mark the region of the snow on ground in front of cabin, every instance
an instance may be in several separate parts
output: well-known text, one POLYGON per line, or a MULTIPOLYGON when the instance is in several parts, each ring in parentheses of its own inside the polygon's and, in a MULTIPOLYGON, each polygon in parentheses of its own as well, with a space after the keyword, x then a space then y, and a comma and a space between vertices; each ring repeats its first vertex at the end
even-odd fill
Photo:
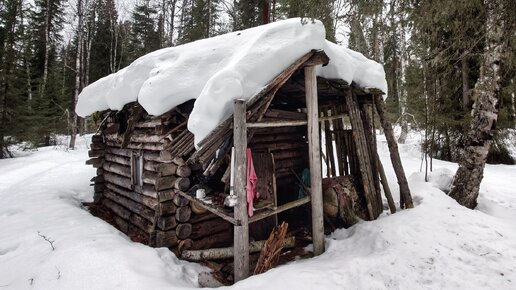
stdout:
MULTIPOLYGON (((434 160, 434 172, 430 174, 430 182, 424 182, 424 173, 419 172, 421 158, 418 148, 419 135, 412 134, 408 144, 399 147, 416 205, 414 209, 400 211, 392 216, 387 210, 377 221, 359 223, 351 228, 338 230, 326 237, 327 251, 319 257, 293 262, 240 282, 229 288, 238 289, 355 289, 516 289, 516 178, 516 166, 487 165, 477 210, 469 210, 460 206, 439 189, 446 189, 457 166, 453 163, 434 160)), ((95 170, 83 164, 87 158, 87 138, 80 138, 79 150, 67 152, 63 146, 41 148, 37 151, 28 153, 16 152, 19 157, 0 161, 0 289, 184 289, 197 287, 197 274, 204 269, 196 264, 180 261, 166 249, 155 249, 133 242, 104 221, 92 216, 81 207, 81 201, 92 201, 92 190, 88 182, 95 170), (52 240, 56 250, 42 238, 40 234, 52 240)), ((387 147, 380 135, 378 147, 396 200, 397 186, 388 155, 387 147)))

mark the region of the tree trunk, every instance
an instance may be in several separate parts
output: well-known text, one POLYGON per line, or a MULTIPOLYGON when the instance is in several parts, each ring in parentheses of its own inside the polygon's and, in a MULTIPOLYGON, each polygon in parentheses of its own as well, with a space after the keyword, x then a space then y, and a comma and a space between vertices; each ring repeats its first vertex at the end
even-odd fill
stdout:
POLYGON ((469 109, 470 100, 469 93, 470 95, 469 88, 469 68, 468 57, 466 56, 462 59, 461 63, 462 69, 462 109, 465 111, 469 109))
POLYGON ((473 110, 473 117, 469 131, 462 141, 461 158, 459 162, 459 167, 456 173, 449 195, 462 205, 472 209, 476 207, 480 184, 483 177, 483 172, 489 149, 491 145, 496 124, 498 109, 497 111, 498 96, 500 89, 500 81, 501 77, 500 66, 505 47, 504 46, 505 42, 503 36, 504 25, 503 21, 504 9, 502 0, 486 1, 487 16, 486 23, 486 43, 482 59, 480 75, 473 92, 473 97, 476 101, 473 110))
POLYGON ((75 82, 75 90, 70 107, 69 121, 70 131, 71 136, 69 146, 70 149, 74 149, 75 147, 76 136, 78 132, 78 120, 77 115, 75 112, 75 108, 80 91, 81 87, 82 56, 83 50, 83 39, 82 35, 83 23, 83 13, 82 0, 78 0, 77 5, 78 24, 77 27, 77 40, 76 61, 76 65, 75 69, 76 73, 75 82))

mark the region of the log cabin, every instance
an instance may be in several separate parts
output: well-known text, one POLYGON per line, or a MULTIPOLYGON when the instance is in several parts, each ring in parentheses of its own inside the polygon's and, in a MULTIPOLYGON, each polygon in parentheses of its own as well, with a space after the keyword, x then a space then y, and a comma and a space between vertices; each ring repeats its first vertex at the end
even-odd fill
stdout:
POLYGON ((382 126, 387 138, 392 161, 400 186, 400 207, 412 207, 412 201, 390 124, 386 116, 382 89, 362 87, 354 81, 319 76, 317 70, 333 61, 323 49, 310 49, 269 78, 268 82, 246 99, 235 98, 230 102, 231 113, 198 142, 189 127, 196 100, 187 100, 158 115, 150 114, 138 101, 128 102, 119 110, 109 109, 101 112, 102 121, 92 141, 88 164, 97 168, 97 174, 92 180, 94 191, 94 205, 108 214, 106 218, 116 227, 134 240, 155 247, 167 247, 186 259, 193 251, 232 246, 234 253, 235 281, 241 280, 249 275, 249 242, 266 239, 271 230, 282 220, 304 224, 311 228, 315 256, 324 252, 324 229, 351 226, 359 220, 374 220, 385 210, 381 194, 383 187, 389 209, 396 210, 376 148, 374 123, 378 123, 382 126), (253 186, 257 197, 248 201, 251 166, 257 178, 253 186), (235 201, 229 207, 227 200, 235 201))

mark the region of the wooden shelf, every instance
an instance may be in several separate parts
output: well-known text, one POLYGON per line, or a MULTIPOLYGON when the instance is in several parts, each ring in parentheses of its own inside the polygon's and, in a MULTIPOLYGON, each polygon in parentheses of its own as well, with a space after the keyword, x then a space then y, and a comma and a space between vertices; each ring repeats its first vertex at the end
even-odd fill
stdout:
MULTIPOLYGON (((251 217, 249 217, 248 222, 249 224, 269 217, 290 209, 303 205, 311 201, 310 196, 307 196, 300 199, 278 206, 274 208, 264 208, 258 211, 251 217)), ((178 193, 190 201, 220 217, 236 226, 240 226, 241 222, 236 220, 233 216, 233 213, 228 212, 222 207, 207 203, 202 200, 193 197, 186 193, 178 191, 178 193)))

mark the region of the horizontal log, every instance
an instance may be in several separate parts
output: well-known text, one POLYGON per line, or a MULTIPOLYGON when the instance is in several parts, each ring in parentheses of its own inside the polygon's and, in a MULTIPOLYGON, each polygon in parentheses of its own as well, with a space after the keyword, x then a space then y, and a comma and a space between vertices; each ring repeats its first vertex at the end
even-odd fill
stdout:
POLYGON ((106 161, 105 163, 104 161, 103 167, 102 167, 105 171, 113 173, 126 177, 130 179, 131 177, 131 168, 128 166, 121 165, 113 162, 106 161))
MULTIPOLYGON (((138 150, 142 150, 159 151, 163 149, 163 144, 159 143, 136 143, 130 142, 127 146, 126 148, 131 149, 138 150)), ((108 140, 106 143, 108 146, 117 148, 122 149, 121 146, 121 142, 114 141, 108 140)))
POLYGON ((185 223, 189 221, 192 213, 190 206, 181 206, 183 207, 178 207, 176 210, 175 217, 177 221, 181 223, 185 223))
POLYGON ((91 165, 95 168, 101 168, 103 164, 104 160, 103 158, 92 158, 88 160, 87 160, 85 164, 87 165, 91 165))
MULTIPOLYGON (((108 199, 104 198, 102 201, 102 205, 103 205, 108 208, 114 213, 118 216, 126 220, 128 220, 130 218, 131 212, 127 209, 120 205, 108 199)), ((123 231, 126 232, 127 232, 127 230, 123 231)))
POLYGON ((103 143, 92 143, 90 146, 91 150, 94 151, 99 151, 97 150, 105 151, 106 145, 103 143))
POLYGON ((291 142, 299 142, 303 140, 303 135, 298 133, 292 133, 288 134, 285 133, 281 134, 259 135, 254 135, 250 141, 249 143, 251 144, 260 143, 270 143, 274 142, 275 143, 288 141, 291 142))
MULTIPOLYGON (((225 248, 214 248, 202 250, 185 250, 181 252, 181 258, 190 261, 194 261, 198 262, 200 261, 222 259, 226 259, 234 257, 234 247, 227 247, 225 248)), ((265 244, 265 240, 260 241, 254 241, 249 243, 249 252, 252 253, 260 252, 265 244)), ((295 237, 288 237, 283 242, 283 248, 293 248, 295 245, 295 237)))
POLYGON ((152 198, 135 192, 125 190, 125 189, 113 184, 107 182, 106 187, 116 193, 122 196, 130 199, 139 203, 143 204, 152 209, 156 208, 158 204, 158 200, 156 198, 152 198))
POLYGON ((202 215, 210 211, 207 210, 207 209, 201 206, 200 206, 198 202, 191 202, 190 205, 191 208, 193 213, 197 215, 202 215))
POLYGON ((307 153, 308 144, 304 142, 298 142, 300 141, 296 142, 292 142, 272 143, 260 143, 252 144, 251 147, 254 151, 263 149, 268 151, 269 152, 273 151, 294 150, 296 149, 301 150, 306 150, 307 153))
POLYGON ((103 157, 105 154, 105 150, 89 150, 88 153, 88 157, 103 157))
POLYGON ((155 243, 156 247, 173 247, 178 244, 178 239, 175 230, 162 231, 158 230, 156 232, 155 243))
POLYGON ((191 170, 189 166, 185 164, 185 165, 178 166, 176 171, 176 175, 180 177, 189 177, 191 174, 191 170))
POLYGON ((182 251, 191 249, 193 245, 193 241, 190 239, 186 239, 184 240, 179 240, 178 245, 178 250, 180 254, 182 251))
POLYGON ((94 184, 94 191, 95 193, 99 193, 103 192, 106 187, 104 183, 98 183, 94 184))
POLYGON ((176 194, 173 199, 174 204, 175 204, 180 207, 185 206, 187 206, 189 204, 189 200, 182 196, 184 195, 180 194, 176 194))
POLYGON ((191 248, 192 250, 196 250, 205 249, 216 247, 223 247, 231 245, 233 242, 233 231, 222 231, 222 232, 206 237, 202 238, 198 240, 193 240, 193 244, 191 248))
POLYGON ((260 122, 252 122, 246 123, 246 127, 249 128, 266 128, 279 127, 300 126, 304 126, 308 123, 307 122, 306 120, 295 120, 290 121, 280 121, 260 122))
MULTIPOLYGON (((190 219, 189 223, 193 224, 198 223, 204 221, 213 219, 218 218, 218 216, 212 213, 208 212, 209 213, 201 214, 193 214, 191 218, 190 219)), ((192 202, 191 204, 193 204, 192 202)))
POLYGON ((168 201, 173 199, 175 195, 175 191, 172 189, 167 189, 169 190, 165 190, 157 192, 158 197, 157 197, 160 202, 163 202, 168 201))
POLYGON ((151 185, 146 185, 144 184, 141 188, 135 187, 135 191, 149 197, 159 199, 159 192, 151 185))
POLYGON ((168 200, 170 201, 161 202, 159 203, 157 209, 159 217, 160 216, 171 215, 176 213, 177 207, 173 202, 174 201, 168 200))
POLYGON ((143 217, 152 223, 154 222, 155 216, 155 211, 142 204, 121 196, 109 190, 104 191, 104 196, 129 210, 133 213, 137 214, 143 217))
POLYGON ((104 137, 101 135, 93 135, 91 139, 92 143, 104 143, 104 137))
POLYGON ((105 160, 111 162, 127 166, 131 166, 131 162, 129 157, 122 156, 118 155, 110 154, 112 153, 107 153, 105 156, 105 160))
POLYGON ((176 164, 172 163, 164 163, 152 161, 145 161, 144 164, 144 169, 155 172, 160 176, 170 176, 175 174, 177 170, 178 166, 176 164))
POLYGON ((307 114, 303 112, 299 112, 289 111, 274 109, 268 109, 265 113, 264 117, 271 118, 278 118, 296 120, 306 120, 307 116, 307 114))
POLYGON ((161 117, 154 119, 148 119, 143 121, 137 122, 135 126, 138 128, 154 128, 163 124, 161 117))
POLYGON ((181 191, 186 191, 190 188, 191 182, 190 184, 190 179, 185 177, 180 177, 176 179, 174 183, 174 188, 175 188, 181 191))
POLYGON ((167 189, 174 188, 175 183, 178 178, 175 176, 159 176, 157 173, 153 172, 147 171, 143 173, 143 182, 149 184, 153 185, 156 190, 159 191, 165 190, 167 189))
MULTIPOLYGON (((125 207, 110 199, 103 199, 102 204, 111 210, 115 214, 119 217, 124 219, 127 224, 132 224, 147 233, 150 233, 153 229, 153 225, 148 221, 137 214, 129 210, 125 207)), ((119 229, 128 235, 128 229, 119 228, 119 229)), ((123 226, 123 223, 120 223, 120 226, 123 226)))
POLYGON ((222 219, 217 217, 216 219, 209 220, 194 224, 192 224, 192 231, 190 235, 190 239, 199 239, 204 237, 209 236, 215 233, 223 231, 230 231, 233 226, 231 223, 227 222, 222 219))
POLYGON ((179 239, 186 239, 190 236, 192 229, 192 225, 188 223, 181 223, 176 226, 176 234, 179 239))
POLYGON ((127 178, 113 173, 107 172, 104 173, 104 178, 106 182, 111 182, 109 183, 115 184, 121 187, 125 188, 129 190, 133 190, 133 189, 130 178, 127 178))
POLYGON ((127 157, 130 158, 132 154, 132 150, 127 149, 123 149, 110 146, 109 146, 107 147, 106 148, 106 152, 110 154, 127 157))
POLYGON ((175 228, 177 225, 177 221, 175 215, 170 215, 172 216, 162 216, 157 219, 157 223, 156 224, 159 229, 164 230, 169 230, 175 228))
POLYGON ((293 150, 295 151, 282 151, 275 153, 273 153, 274 160, 277 162, 277 160, 288 159, 296 158, 300 158, 302 159, 307 157, 307 152, 304 152, 304 150, 299 151, 293 150))

